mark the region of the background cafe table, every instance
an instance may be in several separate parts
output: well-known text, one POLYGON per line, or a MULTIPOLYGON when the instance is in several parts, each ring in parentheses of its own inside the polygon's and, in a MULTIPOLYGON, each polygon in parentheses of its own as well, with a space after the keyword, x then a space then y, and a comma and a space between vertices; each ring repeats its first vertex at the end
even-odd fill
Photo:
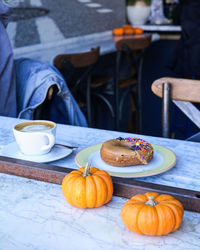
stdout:
MULTIPOLYGON (((116 40, 124 38, 123 36, 119 37, 113 35, 111 30, 108 31, 101 32, 78 36, 61 40, 62 41, 51 42, 44 44, 38 44, 24 47, 16 48, 13 50, 15 58, 21 58, 23 57, 38 60, 42 62, 53 63, 53 59, 59 54, 64 54, 79 53, 89 51, 93 48, 100 46, 100 54, 103 55, 117 51, 115 46, 116 40)), ((152 41, 153 41, 158 39, 157 35, 152 34, 152 41)), ((148 33, 144 33, 142 36, 148 35, 148 33)), ((136 35, 126 36, 129 37, 134 37, 136 35)), ((141 35, 138 35, 135 37, 139 37, 141 35)))
MULTIPOLYGON (((83 210, 70 206, 65 200, 61 192, 61 186, 59 185, 0 173, 0 250, 17 249, 23 250, 28 249, 95 249, 196 249, 200 249, 200 213, 185 211, 183 222, 180 228, 175 232, 166 236, 158 237, 143 236, 133 233, 126 228, 121 219, 120 214, 120 210, 127 199, 114 196, 109 203, 100 208, 83 210)), ((200 169, 199 165, 200 155, 200 148, 198 143, 144 136, 130 134, 96 129, 76 127, 58 124, 57 129, 57 142, 69 144, 79 147, 72 154, 63 159, 53 163, 56 165, 71 168, 77 168, 74 159, 77 152, 84 148, 104 141, 111 138, 132 136, 138 136, 152 143, 167 147, 175 152, 178 160, 176 166, 166 172, 156 176, 141 178, 140 180, 144 181, 200 191, 200 169)), ((0 144, 2 147, 14 140, 12 129, 13 125, 19 122, 20 120, 6 117, 0 117, 0 144)))

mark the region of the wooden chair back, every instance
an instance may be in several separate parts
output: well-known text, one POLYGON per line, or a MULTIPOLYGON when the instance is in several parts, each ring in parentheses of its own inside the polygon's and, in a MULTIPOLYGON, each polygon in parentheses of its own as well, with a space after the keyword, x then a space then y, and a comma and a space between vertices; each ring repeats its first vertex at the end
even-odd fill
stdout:
POLYGON ((135 37, 130 37, 129 39, 129 37, 121 39, 120 40, 116 42, 116 47, 118 51, 119 49, 119 51, 123 50, 123 47, 125 43, 129 48, 130 49, 134 51, 137 50, 141 50, 145 49, 150 46, 151 40, 151 35, 145 35, 147 36, 135 37))
POLYGON ((60 70, 64 69, 63 68, 63 60, 66 59, 76 68, 80 68, 87 67, 96 63, 99 57, 100 53, 100 47, 98 47, 94 49, 91 49, 91 51, 81 53, 69 54, 62 54, 58 55, 55 57, 53 62, 54 66, 60 70))
POLYGON ((165 77, 167 78, 161 78, 153 82, 151 88, 154 94, 159 97, 163 98, 162 111, 162 133, 163 137, 170 137, 170 100, 173 100, 173 103, 192 121, 196 126, 200 128, 200 111, 190 102, 200 103, 200 81, 198 80, 185 79, 173 78, 165 77))
POLYGON ((99 58, 100 54, 100 47, 98 47, 86 52, 70 54, 61 54, 56 56, 53 61, 54 66, 62 73, 65 79, 72 94, 77 102, 79 107, 86 106, 86 109, 88 125, 91 126, 92 122, 91 105, 91 90, 90 92, 91 84, 91 77, 93 69, 99 58))
POLYGON ((154 94, 162 98, 163 96, 163 84, 166 83, 170 83, 171 85, 171 98, 172 100, 183 101, 191 102, 200 103, 200 80, 183 79, 175 78, 161 78, 153 82, 152 87, 151 87, 154 94))

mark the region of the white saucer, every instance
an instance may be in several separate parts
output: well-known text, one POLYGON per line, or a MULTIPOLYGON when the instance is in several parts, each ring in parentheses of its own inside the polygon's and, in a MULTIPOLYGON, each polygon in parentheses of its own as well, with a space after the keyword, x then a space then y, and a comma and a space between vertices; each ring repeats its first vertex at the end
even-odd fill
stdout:
POLYGON ((71 154, 72 150, 65 147, 59 145, 55 145, 51 150, 49 153, 43 155, 37 156, 33 156, 25 155, 20 151, 18 146, 16 142, 13 142, 9 144, 2 148, 1 153, 0 151, 1 156, 4 156, 18 159, 36 162, 39 163, 43 163, 55 161, 65 157, 71 154))

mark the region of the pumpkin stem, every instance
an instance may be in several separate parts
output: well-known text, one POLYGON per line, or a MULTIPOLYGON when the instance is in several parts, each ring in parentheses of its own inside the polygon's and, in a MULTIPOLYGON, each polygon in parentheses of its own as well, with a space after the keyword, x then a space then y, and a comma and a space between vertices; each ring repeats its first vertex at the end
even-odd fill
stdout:
POLYGON ((148 200, 145 204, 147 205, 154 206, 158 203, 154 200, 154 197, 149 195, 148 198, 148 200))
POLYGON ((85 167, 84 172, 82 176, 84 177, 91 176, 91 174, 89 173, 91 165, 91 164, 87 162, 85 167))

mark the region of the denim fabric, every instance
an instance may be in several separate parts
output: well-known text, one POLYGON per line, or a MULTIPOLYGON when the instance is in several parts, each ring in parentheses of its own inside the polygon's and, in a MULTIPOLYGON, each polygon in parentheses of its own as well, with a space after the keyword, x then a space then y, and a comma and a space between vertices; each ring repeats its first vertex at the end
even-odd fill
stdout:
POLYGON ((14 63, 13 54, 10 42, 6 30, 6 26, 8 22, 9 9, 7 6, 0 2, 0 115, 5 116, 17 117, 16 116, 16 83, 14 67, 14 63))
POLYGON ((86 119, 70 92, 65 81, 59 71, 53 66, 49 64, 37 61, 30 59, 23 58, 15 60, 15 64, 17 84, 17 102, 18 100, 17 108, 18 118, 33 119, 34 112, 37 107, 45 101, 48 91, 51 86, 56 85, 58 89, 57 95, 53 95, 53 107, 51 104, 50 117, 47 119, 60 123, 86 127, 87 125, 86 119))

